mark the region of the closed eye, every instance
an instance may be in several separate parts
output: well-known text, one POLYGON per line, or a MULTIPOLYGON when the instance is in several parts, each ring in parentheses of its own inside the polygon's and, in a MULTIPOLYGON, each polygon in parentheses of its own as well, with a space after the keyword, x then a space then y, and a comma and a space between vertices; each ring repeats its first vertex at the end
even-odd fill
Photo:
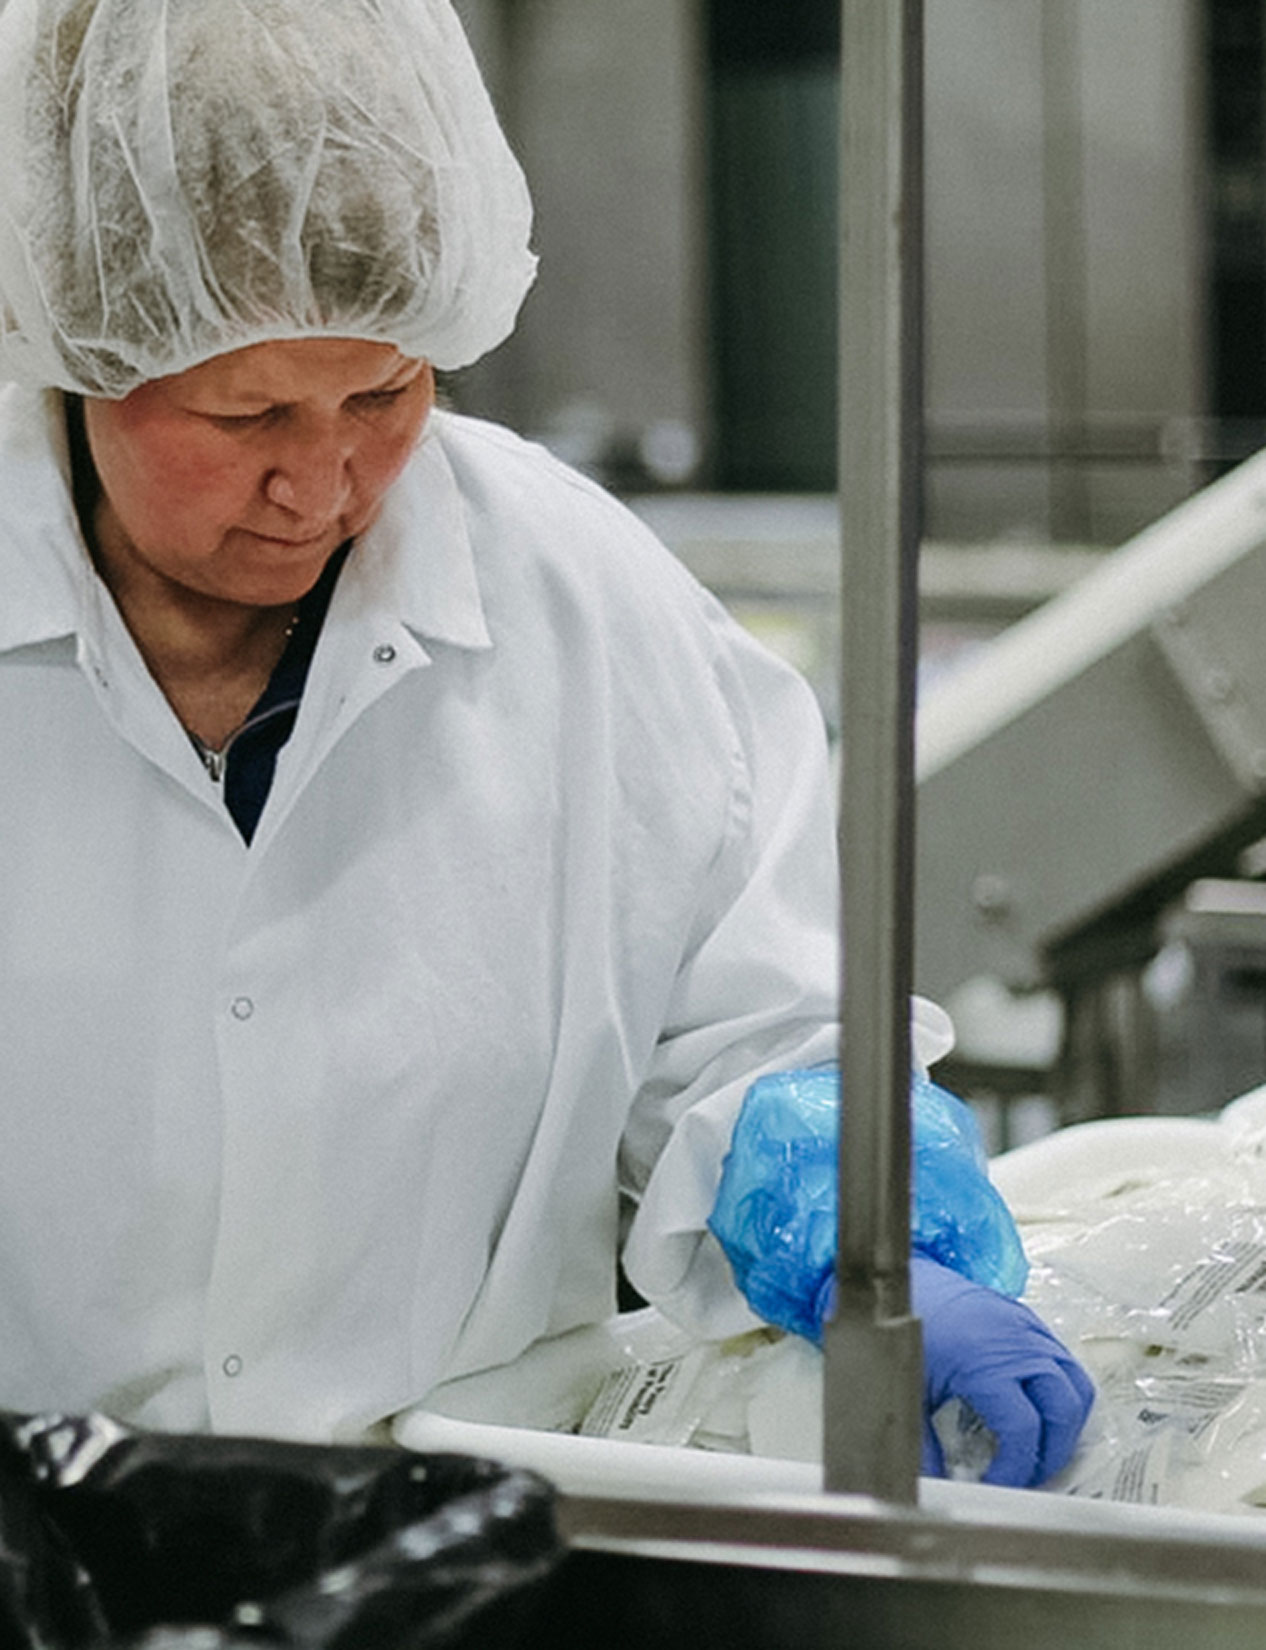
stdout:
MULTIPOLYGON (((245 432, 279 423, 292 411, 289 403, 277 403, 251 412, 235 413, 220 413, 204 410, 197 414, 217 427, 230 432, 245 432)), ((356 393, 348 398, 344 405, 352 411, 371 412, 388 409, 401 400, 414 384, 412 380, 404 385, 356 393)))
POLYGON ((237 414, 225 414, 203 413, 202 416, 218 427, 230 430, 245 430, 262 426, 276 420, 287 410, 281 406, 264 408, 257 412, 237 414))
POLYGON ((392 405, 404 395, 410 386, 406 384, 397 387, 364 392, 358 394, 350 398, 353 405, 371 410, 392 405))

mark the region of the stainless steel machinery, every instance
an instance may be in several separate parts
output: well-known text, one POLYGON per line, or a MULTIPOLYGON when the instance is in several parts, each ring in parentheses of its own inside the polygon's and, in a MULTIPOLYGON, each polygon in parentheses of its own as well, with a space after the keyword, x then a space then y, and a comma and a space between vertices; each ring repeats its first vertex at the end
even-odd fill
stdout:
POLYGON ((1063 1007, 1065 1117, 1119 1110, 1208 1110, 1266 1077, 1266 998, 1258 988, 1256 1022, 1239 991, 1238 1019, 1210 1025, 1210 990, 1185 998, 1147 970, 1166 944, 1186 945, 1194 972, 1231 971, 1243 986, 1253 930, 1255 847, 1266 834, 1266 654, 1259 637, 1266 596, 1266 456, 1259 455, 1182 504, 1113 554, 1070 589, 1010 628, 927 695, 919 713, 919 805, 917 982, 951 1009, 984 976, 1022 993, 1045 987, 1063 1007), (1188 1093, 1176 1093, 1163 1046, 1187 1043, 1188 1093), (1183 914, 1196 879, 1206 879, 1193 907, 1183 914), (1228 1039, 1243 1050, 1227 1065, 1223 1046, 1228 1039))

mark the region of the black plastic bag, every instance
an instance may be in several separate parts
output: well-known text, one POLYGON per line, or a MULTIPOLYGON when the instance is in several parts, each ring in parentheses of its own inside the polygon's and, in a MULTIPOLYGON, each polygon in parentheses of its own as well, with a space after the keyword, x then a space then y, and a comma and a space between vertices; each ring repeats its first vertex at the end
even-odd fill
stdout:
POLYGON ((422 1650, 434 1646, 510 1644, 535 1587, 561 1559, 550 1486, 532 1474, 464 1456, 425 1456, 395 1448, 323 1446, 129 1431, 104 1418, 0 1414, 0 1642, 17 1650, 99 1650, 144 1644, 146 1650, 228 1650, 228 1646, 282 1646, 305 1650, 422 1650))

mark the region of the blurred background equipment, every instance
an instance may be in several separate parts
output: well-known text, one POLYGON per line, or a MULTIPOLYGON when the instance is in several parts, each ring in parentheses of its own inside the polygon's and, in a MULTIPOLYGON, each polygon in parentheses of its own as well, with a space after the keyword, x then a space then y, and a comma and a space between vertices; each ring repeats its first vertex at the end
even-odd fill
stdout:
MULTIPOLYGON (((1059 1041, 1045 1043, 1045 1061, 1060 1056, 1055 1078, 1062 1119, 1128 1110, 1210 1111, 1262 1080, 1266 1013, 1265 886, 1246 878, 1266 830, 1266 659, 1259 636, 1266 597, 1266 455, 1256 456, 1146 529, 1063 595, 1012 627, 925 698, 919 724, 918 985, 946 1005, 959 1023, 961 1065, 1041 1068, 1036 1048, 997 1051, 998 1029, 1008 1023, 1010 993, 1048 992, 1062 1010, 1059 1041)), ((967 1074, 975 1088, 988 1079, 979 1068, 967 1074)))
MULTIPOLYGON (((1256 737, 1251 634, 1258 557, 1247 548, 1223 568, 1200 513, 1150 527, 1266 443, 1266 8, 1254 0, 939 0, 926 14, 926 406, 920 677, 924 719, 943 725, 965 693, 958 673, 984 669, 998 699, 999 728, 923 778, 917 974, 924 989, 951 996, 961 1036, 950 1080, 974 1098, 996 1147, 1075 1118, 1121 1111, 1207 1111, 1266 1076, 1266 859, 1251 748, 1256 737), (1124 600, 1121 633, 1023 716, 1005 709, 1018 643, 1003 642, 1006 671, 980 660, 1015 623, 1086 583, 1080 614, 1124 600), (1148 590, 1125 591, 1109 559, 1147 579, 1131 547, 1144 529, 1187 541, 1198 624, 1186 631, 1148 590), (1219 706, 1206 690, 1219 672, 1233 676, 1231 699, 1219 706), (1009 858, 990 853, 1005 818, 1014 826, 1009 858)), ((542 274, 513 339, 447 388, 458 408, 511 422, 620 492, 742 620, 807 674, 837 732, 840 632, 835 458, 839 0, 784 0, 776 7, 738 7, 721 0, 456 0, 534 187, 542 274)))
MULTIPOLYGON (((1266 356, 1263 18, 1253 0, 941 0, 927 16, 928 534, 934 541, 1116 544, 1260 440, 1266 424, 1266 356)), ((777 7, 737 7, 724 0, 642 0, 601 8, 579 0, 458 0, 506 125, 533 183, 542 274, 514 338, 454 388, 460 403, 565 443, 622 490, 826 493, 835 482, 838 0, 781 0, 777 7)))

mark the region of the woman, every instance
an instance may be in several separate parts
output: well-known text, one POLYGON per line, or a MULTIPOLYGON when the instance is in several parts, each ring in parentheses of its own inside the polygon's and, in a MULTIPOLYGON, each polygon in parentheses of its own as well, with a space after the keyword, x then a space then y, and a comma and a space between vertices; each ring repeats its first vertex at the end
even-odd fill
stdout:
POLYGON ((319 1439, 356 1438, 450 1376, 510 1359, 534 1339, 610 1314, 620 1192, 639 1202, 627 1263, 646 1295, 706 1333, 750 1321, 706 1223, 734 1109, 757 1072, 829 1056, 835 1037, 834 842, 822 728, 805 685, 748 640, 636 522, 597 489, 504 431, 434 410, 433 368, 461 367, 504 337, 532 277, 527 197, 446 0, 7 0, 0 31, 0 571, 0 841, 0 1078, 7 1116, 0 1165, 0 1405, 104 1410, 133 1423, 319 1439))

